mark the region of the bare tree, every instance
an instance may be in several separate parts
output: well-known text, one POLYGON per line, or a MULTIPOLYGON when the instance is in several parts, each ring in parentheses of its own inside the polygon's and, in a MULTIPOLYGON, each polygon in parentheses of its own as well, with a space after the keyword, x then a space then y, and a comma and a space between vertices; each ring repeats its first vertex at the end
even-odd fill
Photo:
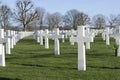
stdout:
POLYGON ((116 26, 120 26, 120 14, 118 14, 115 19, 114 22, 114 23, 116 26))
POLYGON ((118 25, 116 23, 118 19, 118 17, 117 16, 112 14, 112 15, 109 16, 108 21, 110 25, 111 26, 113 26, 118 25))
POLYGON ((49 27, 49 29, 52 29, 56 27, 59 27, 60 23, 62 19, 61 18, 61 14, 57 12, 56 13, 50 14, 48 13, 46 17, 47 17, 47 23, 49 27))
POLYGON ((75 20, 77 26, 85 25, 89 23, 90 19, 88 15, 82 12, 80 12, 76 14, 75 18, 76 22, 75 20))
POLYGON ((38 16, 38 23, 40 30, 43 26, 45 14, 45 9, 43 8, 38 7, 37 9, 36 7, 36 9, 38 16))
POLYGON ((106 24, 106 17, 104 15, 100 14, 93 16, 93 23, 95 27, 96 25, 96 28, 103 28, 106 24))
POLYGON ((33 5, 31 1, 29 0, 19 0, 16 4, 17 9, 14 13, 15 15, 15 19, 20 22, 23 26, 23 30, 26 31, 26 29, 27 25, 28 25, 33 21, 37 19, 37 10, 36 12, 33 8, 33 5))
POLYGON ((61 20, 61 14, 57 12, 51 15, 54 17, 52 19, 54 26, 52 27, 56 28, 54 27, 59 27, 61 20))
POLYGON ((77 29, 77 26, 82 25, 86 25, 90 20, 89 16, 86 14, 82 12, 76 11, 78 10, 72 9, 74 10, 66 11, 68 12, 64 15, 63 20, 65 26, 69 26, 75 28, 73 29, 77 29))
POLYGON ((49 13, 47 13, 45 17, 45 22, 48 26, 50 31, 51 28, 49 27, 52 26, 51 19, 51 14, 49 13))
POLYGON ((71 10, 67 11, 63 18, 63 23, 64 21, 65 26, 69 26, 74 28, 75 30, 77 26, 76 23, 76 15, 80 12, 74 9, 71 10))
POLYGON ((11 9, 6 5, 2 5, 0 8, 0 23, 1 27, 5 29, 9 26, 10 26, 9 23, 10 25, 10 21, 9 21, 12 15, 11 9))

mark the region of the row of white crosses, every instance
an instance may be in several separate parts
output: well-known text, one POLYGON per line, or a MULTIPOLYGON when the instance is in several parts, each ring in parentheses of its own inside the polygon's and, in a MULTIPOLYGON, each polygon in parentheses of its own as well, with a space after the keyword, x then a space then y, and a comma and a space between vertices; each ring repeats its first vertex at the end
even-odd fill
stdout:
POLYGON ((60 35, 62 35, 62 43, 66 42, 65 41, 65 36, 64 38, 65 34, 65 32, 66 31, 63 30, 59 31, 60 35))
POLYGON ((78 44, 78 70, 82 70, 85 71, 86 69, 86 61, 85 52, 85 48, 84 43, 86 42, 90 42, 88 41, 92 42, 93 39, 90 37, 86 37, 85 34, 85 26, 78 26, 77 35, 77 37, 71 37, 70 40, 72 42, 77 42, 78 44))
MULTIPOLYGON (((87 28, 86 28, 85 32, 85 36, 89 38, 90 36, 92 40, 93 43, 93 40, 94 42, 95 33, 89 30, 91 29, 87 28)), ((71 31, 66 32, 66 34, 70 36, 71 39, 73 37, 78 34, 77 33, 76 31, 72 29, 71 31)), ((89 42, 86 42, 86 49, 90 49, 90 43, 91 41, 87 41, 89 42)), ((74 45, 74 42, 71 42, 71 45, 74 45)))
POLYGON ((120 56, 120 26, 118 26, 113 29, 106 28, 102 35, 103 39, 106 40, 106 44, 109 45, 110 45, 110 37, 112 37, 116 40, 116 44, 119 45, 117 52, 117 56, 120 56))
MULTIPOLYGON (((9 54, 10 54, 10 39, 4 37, 4 29, 0 29, 0 66, 5 66, 5 55, 4 44, 2 43, 6 43, 6 53, 9 54)), ((9 31, 8 30, 8 32, 9 32, 9 31)))
POLYGON ((116 44, 119 45, 118 48, 117 52, 117 56, 120 56, 120 26, 117 27, 113 29, 113 34, 109 35, 112 37, 116 40, 116 44))
POLYGON ((39 31, 35 31, 37 32, 33 35, 35 35, 35 39, 36 39, 39 44, 40 42, 40 45, 43 45, 43 36, 45 39, 45 48, 48 49, 49 49, 49 32, 47 28, 45 31, 41 30, 39 31))
POLYGON ((89 28, 86 28, 85 32, 85 36, 88 38, 91 38, 91 41, 88 40, 86 43, 86 49, 90 49, 90 42, 93 42, 94 40, 95 35, 93 31, 92 33, 89 28))
POLYGON ((63 37, 67 39, 68 38, 68 34, 65 34, 71 31, 69 30, 65 30, 61 31, 63 32, 65 37, 63 37))
MULTIPOLYGON (((74 43, 75 42, 79 43, 78 44, 78 70, 84 70, 82 71, 86 70, 86 65, 85 52, 85 48, 84 43, 86 43, 86 48, 89 49, 90 49, 90 42, 93 42, 93 37, 99 33, 101 33, 101 31, 96 31, 96 34, 90 32, 89 28, 86 29, 86 32, 84 26, 79 26, 77 32, 78 33, 74 33, 74 32, 72 29, 70 32, 66 32, 66 34, 71 35, 70 40, 70 41, 74 43), (77 37, 74 37, 74 35, 77 35, 77 37)), ((48 39, 47 38, 51 38, 55 40, 55 44, 54 42, 55 47, 53 48, 55 48, 54 51, 55 55, 59 55, 60 54, 59 43, 59 39, 57 39, 62 37, 63 36, 59 35, 59 29, 57 29, 54 31, 55 33, 50 35, 48 34, 48 30, 44 31, 46 32, 44 34, 42 30, 40 32, 40 38, 41 36, 40 41, 41 43, 39 44, 43 45, 43 36, 46 36, 45 40, 46 38, 45 42, 46 43, 48 44, 48 39)), ((110 33, 109 28, 106 28, 104 33, 105 35, 106 44, 109 45, 110 41, 109 40, 109 35, 110 33)))
POLYGON ((99 30, 91 29, 90 28, 91 33, 94 33, 94 37, 98 35, 99 34, 99 30))
POLYGON ((7 30, 6 33, 6 41, 7 39, 6 46, 6 53, 9 54, 11 53, 11 50, 10 49, 13 44, 13 41, 11 36, 10 35, 10 30, 7 30))
POLYGON ((60 55, 60 51, 59 38, 64 38, 64 36, 59 34, 59 28, 56 28, 54 29, 55 33, 49 37, 53 39, 54 39, 54 54, 56 55, 60 55))
POLYGON ((6 41, 6 54, 10 54, 11 52, 11 50, 9 49, 14 48, 14 44, 15 46, 17 42, 21 39, 20 36, 21 36, 20 33, 19 33, 16 31, 7 30, 6 33, 6 37, 5 35, 6 41))
POLYGON ((40 42, 39 37, 39 33, 41 33, 37 30, 36 32, 35 30, 34 37, 36 41, 37 39, 38 44, 40 42))
MULTIPOLYGON (((93 40, 95 36, 94 31, 93 33, 91 32, 90 31, 88 27, 85 32, 85 27, 83 26, 78 26, 78 28, 77 33, 72 30, 69 32, 67 32, 65 33, 71 36, 70 38, 70 42, 74 42, 72 43, 77 42, 78 44, 78 70, 82 70, 85 71, 86 69, 86 65, 85 52, 85 48, 84 43, 86 43, 86 48, 89 49, 90 49, 90 42, 93 42, 93 40), (77 37, 74 37, 74 35, 77 35, 77 37)), ((54 49, 55 47, 54 51, 55 55, 59 55, 60 54, 59 43, 59 39, 57 39, 62 37, 63 36, 59 35, 59 29, 55 29, 54 33, 55 31, 55 33, 50 35, 48 34, 48 30, 44 31, 46 32, 44 34, 42 30, 40 32, 40 37, 45 36, 46 36, 45 44, 46 42, 48 45, 48 39, 46 39, 47 38, 51 38, 55 40, 54 43, 55 41, 54 45, 55 45, 54 49)), ((109 45, 109 29, 108 27, 105 31, 106 39, 106 44, 109 45)), ((43 38, 40 38, 40 41, 43 45, 43 38)), ((98 31, 97 33, 96 31, 96 35, 100 32, 102 31, 98 31)))
POLYGON ((25 37, 32 35, 33 35, 34 32, 21 31, 19 32, 18 33, 18 38, 19 40, 24 38, 25 37))
MULTIPOLYGON (((85 49, 84 44, 86 41, 86 48, 90 49, 90 42, 93 42, 93 37, 95 36, 92 32, 91 34, 88 28, 87 28, 85 32, 84 26, 79 26, 77 32, 77 33, 73 30, 69 31, 71 32, 67 32, 65 33, 69 35, 73 37, 70 37, 70 41, 74 43, 74 42, 78 42, 78 70, 86 70, 86 66, 85 53, 85 49), (74 37, 74 35, 77 35, 77 37, 74 37)), ((62 38, 64 36, 60 35, 59 34, 59 29, 57 28, 55 29, 53 34, 49 34, 48 30, 42 31, 44 30, 40 30, 39 34, 40 38, 40 44, 43 45, 43 35, 45 38, 45 46, 47 43, 47 47, 49 43, 48 41, 48 38, 50 38, 54 39, 54 51, 55 55, 60 55, 59 40, 58 38, 62 38)))
POLYGON ((25 37, 33 34, 34 33, 26 33, 25 31, 23 35, 23 31, 21 34, 21 32, 19 33, 15 31, 13 31, 7 30, 6 33, 6 38, 3 36, 5 36, 4 33, 4 29, 0 29, 0 66, 3 66, 4 68, 5 64, 5 56, 4 43, 6 43, 6 54, 10 54, 11 53, 10 48, 14 48, 13 47, 16 43, 16 42, 25 37), (24 36, 24 37, 23 38, 23 36, 24 36))
POLYGON ((45 48, 48 49, 49 47, 49 41, 48 36, 49 38, 49 32, 47 28, 44 32, 43 30, 37 31, 39 30, 35 31, 34 36, 35 40, 39 43, 41 44, 39 45, 43 45, 43 36, 45 39, 45 48))
POLYGON ((44 30, 46 31, 41 30, 38 32, 36 33, 39 33, 37 37, 39 37, 35 39, 39 39, 40 43, 40 45, 43 45, 43 36, 45 39, 45 48, 48 49, 49 49, 49 38, 53 39, 54 41, 54 54, 56 55, 60 55, 60 51, 59 38, 64 38, 64 36, 59 34, 59 28, 55 28, 53 32, 52 31, 50 35, 48 29, 44 30))
MULTIPOLYGON (((77 42, 78 44, 78 70, 82 70, 85 71, 86 69, 86 63, 85 52, 85 48, 84 43, 86 43, 86 48, 89 49, 90 49, 90 42, 93 42, 93 37, 95 36, 92 32, 91 34, 89 28, 86 29, 86 31, 85 31, 85 27, 83 26, 78 26, 78 29, 76 34, 72 32, 74 31, 71 30, 70 32, 66 32, 66 34, 71 35, 70 40, 70 42, 74 42, 72 43, 77 42), (74 35, 77 35, 77 37, 74 37, 74 35)), ((49 38, 51 38, 55 40, 55 45, 54 43, 55 47, 55 51, 54 49, 55 55, 59 55, 60 54, 59 45, 59 39, 57 39, 62 37, 59 35, 59 29, 56 29, 55 32, 54 37, 53 34, 49 36, 47 32, 46 32, 49 38)), ((110 43, 109 37, 110 33, 111 32, 109 28, 106 28, 104 31, 102 36, 103 36, 106 41, 106 44, 109 45, 110 43)), ((116 41, 119 46, 118 50, 118 54, 116 55, 120 56, 120 36, 119 38, 120 34, 120 26, 119 28, 119 32, 111 35, 116 39, 116 41)), ((102 33, 102 31, 96 31, 96 35, 100 33, 102 33)), ((42 31, 40 31, 41 37, 42 35, 42 31)), ((40 40, 41 42, 41 39, 40 40)))
POLYGON ((103 40, 106 40, 106 45, 110 45, 110 39, 109 34, 110 36, 110 30, 108 26, 103 32, 102 35, 103 40))
POLYGON ((6 41, 6 39, 4 37, 4 29, 0 29, 0 66, 3 66, 4 68, 5 64, 5 55, 4 44, 6 41))
MULTIPOLYGON (((75 35, 77 35, 76 31, 74 29, 70 29, 72 30, 65 33, 71 37, 71 38, 75 35)), ((74 42, 71 42, 71 45, 74 45, 74 42)), ((70 41, 70 38, 69 39, 70 41)))
POLYGON ((6 32, 6 53, 9 54, 11 53, 10 49, 15 47, 13 46, 17 44, 16 43, 18 40, 18 36, 17 35, 19 34, 16 34, 16 31, 12 31, 8 30, 6 32))

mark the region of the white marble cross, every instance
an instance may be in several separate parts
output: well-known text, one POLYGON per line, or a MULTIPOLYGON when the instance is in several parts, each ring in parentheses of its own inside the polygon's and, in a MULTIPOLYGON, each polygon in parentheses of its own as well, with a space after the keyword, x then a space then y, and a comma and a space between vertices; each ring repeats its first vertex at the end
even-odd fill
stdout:
POLYGON ((39 31, 37 30, 35 30, 34 35, 34 39, 39 43, 40 42, 39 39, 39 31))
POLYGON ((117 27, 113 29, 113 33, 109 35, 111 36, 109 37, 113 37, 116 41, 117 46, 118 44, 117 55, 118 56, 120 56, 120 27, 117 27))
POLYGON ((67 40, 68 36, 66 33, 69 31, 67 30, 65 30, 65 37, 67 40))
POLYGON ((37 40, 37 30, 35 30, 34 35, 34 39, 37 40))
POLYGON ((60 50, 59 43, 59 39, 57 38, 63 38, 63 35, 60 35, 59 32, 59 28, 55 28, 55 33, 49 37, 53 39, 54 39, 54 51, 55 55, 60 55, 60 50))
POLYGON ((118 46, 119 44, 117 51, 117 56, 120 56, 120 37, 117 41, 118 46))
POLYGON ((48 29, 46 29, 44 34, 45 38, 45 48, 49 49, 47 48, 49 48, 49 41, 48 36, 49 38, 49 33, 48 29))
POLYGON ((37 29, 36 33, 36 37, 38 44, 40 41, 39 31, 37 29))
POLYGON ((43 37, 45 37, 45 48, 48 49, 49 47, 49 38, 48 40, 49 36, 49 32, 48 29, 45 29, 45 31, 41 30, 40 29, 39 35, 39 39, 40 45, 43 45, 43 37))
POLYGON ((11 39, 10 34, 10 30, 7 30, 6 33, 6 41, 7 39, 6 46, 6 54, 10 54, 11 53, 10 46, 10 37, 11 39))
POLYGON ((39 42, 40 40, 40 45, 43 45, 43 30, 40 30, 39 36, 40 36, 39 40, 40 38, 39 42))
POLYGON ((105 33, 103 31, 102 36, 103 40, 107 39, 105 37, 105 33))
POLYGON ((16 31, 15 30, 16 38, 15 42, 17 43, 19 40, 19 34, 18 33, 20 32, 16 31))
POLYGON ((10 37, 11 35, 10 42, 10 48, 14 48, 14 38, 13 31, 10 31, 10 37))
POLYGON ((6 39, 4 37, 4 29, 0 29, 0 66, 3 66, 4 68, 5 64, 5 55, 4 44, 2 44, 6 42, 6 39))
POLYGON ((120 34, 120 33, 116 34, 112 34, 111 37, 115 37, 114 38, 116 41, 117 46, 118 44, 117 55, 118 56, 120 56, 120 36, 119 38, 120 34))
POLYGON ((73 42, 77 42, 78 44, 78 70, 80 70, 85 71, 86 69, 86 63, 85 50, 84 42, 92 41, 92 38, 89 38, 85 37, 85 30, 84 26, 78 26, 77 35, 77 37, 74 37, 70 38, 70 41, 73 42))
POLYGON ((16 40, 16 35, 14 30, 13 32, 13 45, 16 45, 16 41, 15 38, 16 40))
POLYGON ((63 29, 61 32, 61 35, 63 35, 62 40, 63 44, 65 42, 65 38, 64 37, 65 33, 63 29))
POLYGON ((106 45, 110 45, 109 33, 110 29, 109 31, 109 28, 107 28, 105 29, 106 39, 106 45))
POLYGON ((120 34, 120 33, 114 33, 109 36, 113 37, 116 41, 116 43, 118 46, 117 52, 117 56, 120 56, 120 36, 119 38, 120 34))
POLYGON ((86 49, 90 49, 90 42, 92 42, 94 41, 94 35, 95 37, 94 33, 91 33, 89 28, 86 28, 85 32, 85 36, 88 38, 91 38, 93 40, 91 41, 91 40, 86 42, 86 49))
MULTIPOLYGON (((65 34, 70 35, 70 37, 74 37, 72 36, 76 35, 76 31, 74 29, 70 29, 72 30, 68 32, 65 34)), ((74 45, 74 42, 71 42, 71 45, 74 45)), ((69 39, 70 39, 71 38, 69 38, 69 39)))

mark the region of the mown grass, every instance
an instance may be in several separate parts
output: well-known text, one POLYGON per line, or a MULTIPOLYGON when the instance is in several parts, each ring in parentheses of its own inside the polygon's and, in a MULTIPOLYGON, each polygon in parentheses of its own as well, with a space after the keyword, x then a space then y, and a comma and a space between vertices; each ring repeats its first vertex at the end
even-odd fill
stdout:
POLYGON ((86 50, 86 57, 87 71, 78 71, 77 68, 77 44, 75 44, 75 46, 70 45, 70 44, 68 41, 68 40, 64 43, 60 43, 60 47, 61 55, 57 56, 55 56, 53 52, 54 50, 54 43, 51 39, 50 42, 50 49, 45 49, 44 46, 40 46, 34 39, 33 41, 33 36, 29 36, 31 37, 23 38, 25 39, 19 41, 12 51, 12 54, 10 55, 6 55, 6 67, 0 67, 0 80, 120 80, 120 57, 115 57, 113 45, 114 45, 114 39, 111 39, 111 43, 110 46, 107 46, 103 40, 102 41, 101 36, 97 36, 94 41, 95 42, 91 43, 91 48, 90 50, 86 50))

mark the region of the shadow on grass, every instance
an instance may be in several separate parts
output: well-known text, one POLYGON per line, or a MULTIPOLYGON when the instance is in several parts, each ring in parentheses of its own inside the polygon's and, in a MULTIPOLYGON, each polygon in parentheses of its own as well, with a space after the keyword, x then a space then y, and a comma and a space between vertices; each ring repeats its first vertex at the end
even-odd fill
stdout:
POLYGON ((18 59, 22 59, 27 58, 25 59, 34 58, 47 58, 56 57, 53 55, 55 54, 51 52, 50 54, 50 52, 48 53, 42 54, 44 53, 40 54, 40 52, 35 52, 37 53, 31 52, 33 51, 29 52, 23 53, 23 51, 19 51, 19 54, 17 54, 14 56, 10 57, 6 57, 6 60, 18 59), (18 56, 20 57, 17 57, 18 56))
POLYGON ((0 80, 21 80, 17 78, 15 79, 6 78, 0 77, 0 80))
POLYGON ((54 57, 54 54, 41 54, 37 55, 31 57, 33 58, 43 58, 54 57))
POLYGON ((87 52, 87 56, 92 57, 100 57, 98 58, 105 57, 113 57, 115 55, 114 52, 96 52, 96 53, 91 51, 91 53, 89 52, 87 52))
POLYGON ((92 66, 87 66, 93 68, 105 69, 120 69, 120 67, 106 67, 102 66, 104 67, 92 66))
POLYGON ((17 63, 15 64, 20 65, 26 66, 39 67, 50 68, 63 69, 67 69, 71 70, 72 69, 77 70, 77 68, 69 67, 62 66, 64 67, 56 66, 48 66, 37 64, 21 64, 17 63))

